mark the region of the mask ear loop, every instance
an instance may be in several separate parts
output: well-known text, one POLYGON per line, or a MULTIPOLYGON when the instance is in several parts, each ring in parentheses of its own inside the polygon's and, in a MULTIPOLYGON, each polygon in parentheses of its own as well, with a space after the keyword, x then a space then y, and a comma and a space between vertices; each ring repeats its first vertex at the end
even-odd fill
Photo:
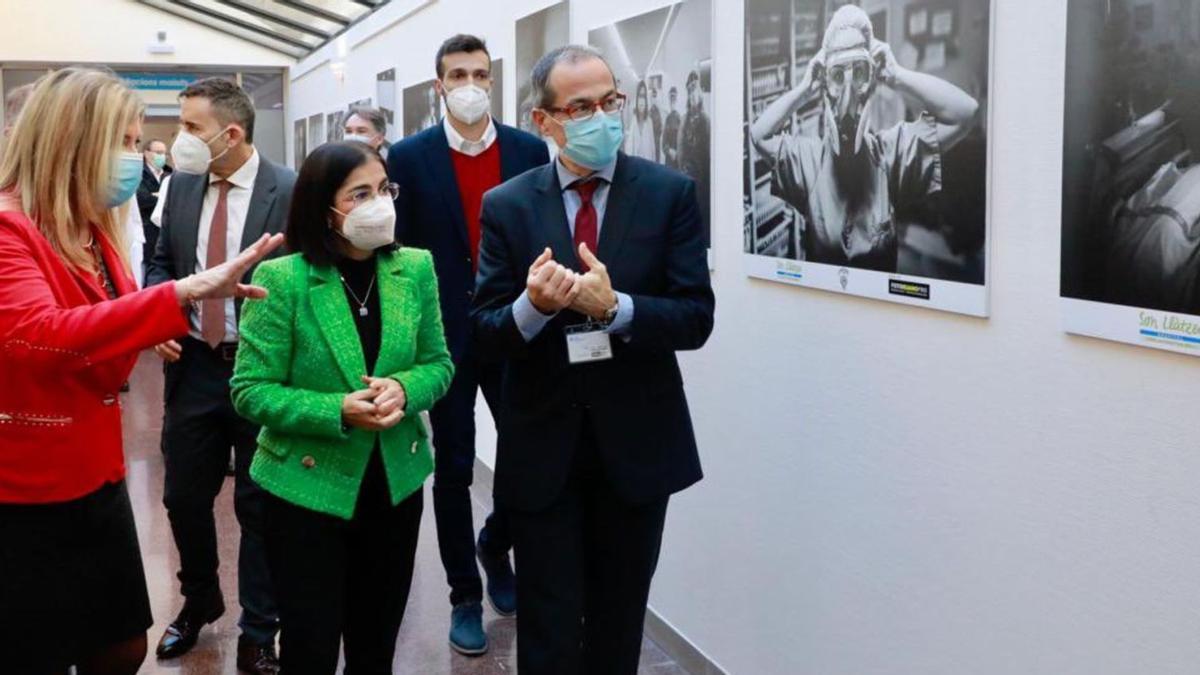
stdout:
MULTIPOLYGON (((209 165, 218 160, 229 152, 230 147, 227 142, 225 149, 218 155, 209 159, 209 165)), ((206 144, 211 150, 211 143, 231 128, 228 126, 224 128, 213 138, 206 142, 206 144)))

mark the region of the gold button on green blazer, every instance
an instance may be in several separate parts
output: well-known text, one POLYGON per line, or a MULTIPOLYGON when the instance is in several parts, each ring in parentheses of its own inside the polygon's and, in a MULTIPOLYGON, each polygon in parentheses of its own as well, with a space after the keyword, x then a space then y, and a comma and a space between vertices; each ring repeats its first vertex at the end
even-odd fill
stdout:
POLYGON ((250 474, 265 490, 296 505, 347 519, 351 518, 370 454, 378 435, 393 505, 420 489, 434 467, 426 432, 419 415, 447 392, 454 370, 444 339, 433 260, 427 250, 403 249, 377 254, 377 281, 382 317, 381 347, 374 373, 367 373, 358 333, 337 270, 328 266, 311 266, 298 253, 260 264, 252 281, 270 291, 267 299, 246 301, 240 322, 240 343, 231 385, 233 402, 238 413, 262 427, 250 474), (364 388, 360 377, 367 374, 399 380, 407 395, 406 415, 397 426, 381 432, 342 428, 341 407, 345 394, 364 388))

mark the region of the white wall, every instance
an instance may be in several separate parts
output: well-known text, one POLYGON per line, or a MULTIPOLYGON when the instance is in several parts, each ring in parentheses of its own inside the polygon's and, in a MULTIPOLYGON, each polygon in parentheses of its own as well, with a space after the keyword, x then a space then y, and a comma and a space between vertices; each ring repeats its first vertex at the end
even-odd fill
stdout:
POLYGON ((224 65, 249 66, 287 66, 295 61, 285 55, 131 0, 0 0, 0 61, 26 61, 60 63, 151 64, 224 65), (157 41, 156 33, 162 29, 168 33, 168 42, 176 47, 175 55, 150 55, 146 48, 157 41))
MULTIPOLYGON (((1059 329, 1058 286, 1065 0, 997 0, 993 133, 992 319, 979 320, 750 280, 741 274, 741 0, 715 0, 715 208, 717 328, 707 349, 682 359, 708 479, 673 500, 652 607, 730 672, 752 675, 1164 674, 1194 672, 1200 657, 1200 449, 1188 382, 1199 362, 1185 357, 1064 335, 1059 329)), ((430 76, 430 57, 441 38, 456 30, 477 31, 511 64, 512 19, 543 3, 441 0, 394 28, 367 63, 349 53, 343 102, 374 93, 374 72, 397 65, 399 86, 430 76)), ((662 5, 658 0, 576 2, 571 23, 577 41, 591 27, 662 5)), ((331 80, 316 72, 293 84, 293 118, 324 109, 331 80)), ((481 454, 492 439, 481 433, 481 454)))

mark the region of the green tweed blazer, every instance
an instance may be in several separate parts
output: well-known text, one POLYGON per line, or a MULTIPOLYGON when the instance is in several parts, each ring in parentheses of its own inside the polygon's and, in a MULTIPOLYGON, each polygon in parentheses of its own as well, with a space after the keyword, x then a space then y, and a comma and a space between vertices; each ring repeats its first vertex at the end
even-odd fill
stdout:
POLYGON ((267 299, 246 301, 240 323, 241 340, 231 384, 233 402, 238 414, 262 426, 250 474, 265 490, 296 505, 350 520, 370 455, 377 436, 394 505, 421 488, 434 466, 426 429, 419 416, 448 391, 454 370, 444 337, 432 256, 418 248, 379 253, 377 283, 382 315, 381 348, 373 376, 393 378, 401 383, 407 395, 406 415, 397 426, 379 433, 343 427, 340 411, 345 394, 364 388, 360 377, 368 374, 353 316, 336 267, 310 265, 298 253, 260 264, 252 281, 270 291, 267 299))

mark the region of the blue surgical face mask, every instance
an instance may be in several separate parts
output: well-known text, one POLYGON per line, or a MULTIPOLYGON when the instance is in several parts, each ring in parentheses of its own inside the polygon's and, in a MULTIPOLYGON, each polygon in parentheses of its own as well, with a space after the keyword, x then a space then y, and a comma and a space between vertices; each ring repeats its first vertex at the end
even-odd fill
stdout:
POLYGON ((594 170, 602 169, 613 161, 623 141, 623 126, 619 113, 607 114, 597 111, 588 120, 569 120, 563 124, 567 140, 562 152, 569 159, 586 168, 594 170))
POLYGON ((140 153, 132 152, 123 152, 119 157, 117 166, 112 173, 108 195, 108 208, 113 208, 125 203, 134 196, 141 182, 144 161, 140 153))

